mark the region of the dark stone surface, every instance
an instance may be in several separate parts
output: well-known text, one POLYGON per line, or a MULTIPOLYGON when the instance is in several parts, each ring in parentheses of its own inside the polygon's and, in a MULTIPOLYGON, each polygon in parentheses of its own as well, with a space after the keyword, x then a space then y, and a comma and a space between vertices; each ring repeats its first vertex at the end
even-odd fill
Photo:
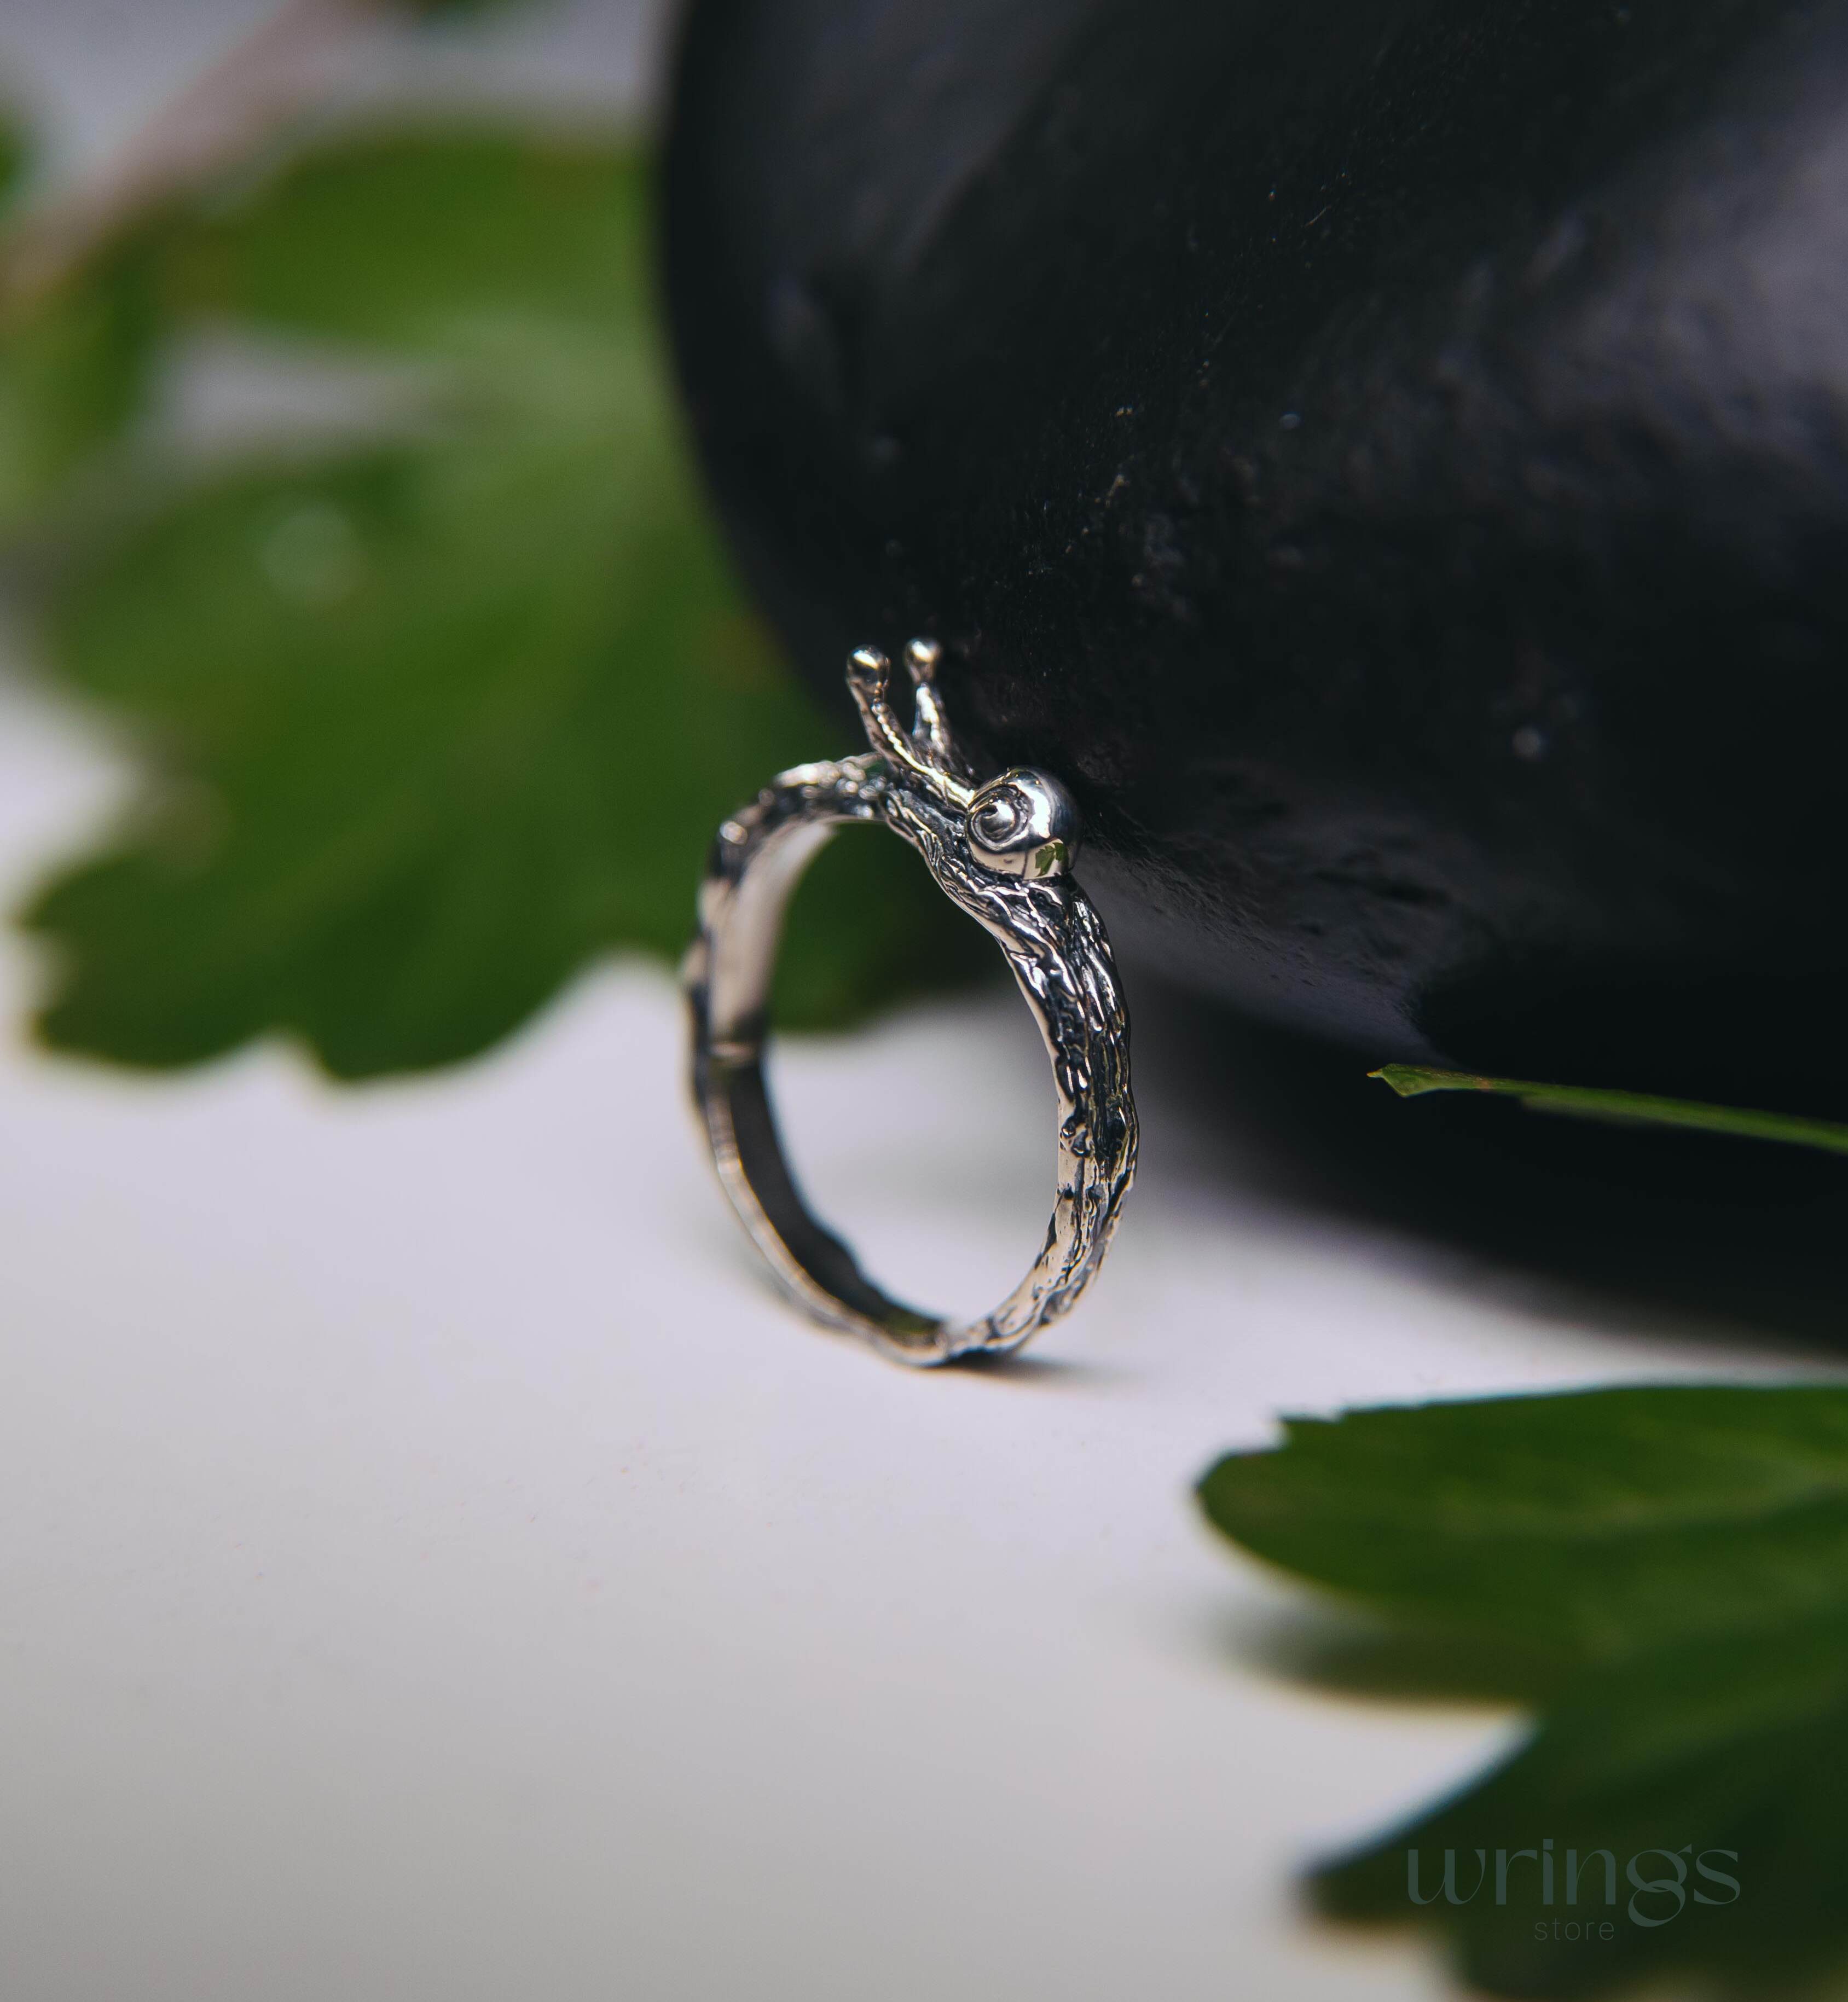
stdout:
POLYGON ((1043 763, 1069 782, 1087 816, 1085 875, 1122 945, 1200 988, 1380 1059, 1427 1055, 1505 1072, 1848 1111, 1843 906, 1848 851, 1848 2, 1773 6, 1727 0, 697 0, 685 28, 665 173, 665 263, 677 349, 707 470, 749 577, 816 685, 834 692, 851 644, 938 635, 952 713, 985 760, 1043 763))

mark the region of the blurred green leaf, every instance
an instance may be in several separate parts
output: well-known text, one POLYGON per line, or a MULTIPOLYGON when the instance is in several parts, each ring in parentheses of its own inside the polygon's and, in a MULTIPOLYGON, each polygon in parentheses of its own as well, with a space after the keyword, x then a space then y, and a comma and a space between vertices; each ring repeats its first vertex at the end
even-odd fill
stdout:
MULTIPOLYGON (((363 134, 284 162, 226 190, 188 220, 173 246, 176 286, 188 310, 289 332, 491 365, 511 388, 544 378, 546 342, 636 352, 652 339, 655 305, 648 279, 648 180, 632 148, 518 131, 436 129, 363 134)), ((651 361, 645 382, 631 362, 620 392, 631 399, 667 393, 651 361)))
MULTIPOLYGON (((0 537, 19 531, 55 502, 66 480, 100 447, 116 438, 144 405, 156 324, 146 228, 131 229, 103 246, 85 267, 44 283, 20 282, 13 268, 20 248, 17 224, 0 236, 0 537)), ((0 221, 11 222, 15 199, 28 179, 33 151, 29 132, 19 121, 0 115, 0 221)))
POLYGON ((137 242, 116 246, 93 267, 61 280, 44 293, 0 302, 0 535, 18 532, 55 505, 66 484, 93 455, 117 440, 145 405, 159 321, 147 246, 137 242))
POLYGON ((1848 1388, 1642 1387, 1352 1411, 1333 1420, 1291 1420, 1281 1449, 1224 1459, 1202 1484, 1202 1500, 1214 1523, 1260 1556, 1399 1617, 1478 1634, 1515 1634, 1602 1659, 1705 1628, 1723 1632, 1848 1596, 1848 1388), (1768 1568, 1761 1532, 1777 1540, 1780 1562, 1768 1568))
POLYGON ((7 110, 0 109, 0 213, 3 213, 12 203, 24 183, 33 155, 30 134, 23 120, 7 110))
POLYGON ((1434 1927, 1448 1934, 1467 1981, 1497 1996, 1600 1995, 1679 1969, 1739 1999, 1799 1994, 1848 1966, 1848 1903, 1842 1896, 1842 1857, 1848 1850, 1848 1388, 1644 1387, 1350 1413, 1334 1421, 1291 1421, 1280 1449, 1222 1459, 1200 1485, 1208 1519, 1243 1547, 1362 1606, 1430 1652, 1530 1650, 1545 1714, 1528 1742, 1471 1788, 1316 1873, 1316 1902, 1332 1916, 1434 1927), (1566 1901, 1567 1853, 1611 1850, 1618 1893, 1608 1904, 1602 1861, 1566 1901), (1702 1861, 1745 1886, 1738 1893, 1700 1872, 1702 1861), (1458 1902, 1441 1890, 1447 1850, 1458 1902))
POLYGON ((1530 1110, 1615 1124, 1668 1126, 1848 1153, 1848 1125, 1801 1116, 1727 1107, 1613 1090, 1540 1083, 1404 1065, 1389 1065, 1371 1073, 1403 1098, 1448 1092, 1469 1092, 1514 1097, 1530 1110))
MULTIPOLYGON (((781 766, 826 753, 840 736, 788 680, 732 587, 687 466, 648 306, 644 179, 625 149, 456 134, 348 142, 316 155, 176 228, 170 278, 188 309, 431 357, 443 366, 414 434, 333 459, 237 469, 169 497, 94 549, 65 579, 47 630, 52 658, 67 679, 135 727, 155 776, 142 805, 108 849, 49 887, 26 919, 58 948, 63 978, 42 1020, 53 1044, 144 1065, 196 1062, 271 1029, 297 1035, 338 1076, 359 1076, 466 1058, 511 1031, 592 957, 623 946, 676 954, 690 931, 693 887, 716 824, 781 766)), ((805 901, 777 999, 784 1021, 837 1024, 903 990, 967 976, 973 938, 894 843, 852 843, 805 901)))

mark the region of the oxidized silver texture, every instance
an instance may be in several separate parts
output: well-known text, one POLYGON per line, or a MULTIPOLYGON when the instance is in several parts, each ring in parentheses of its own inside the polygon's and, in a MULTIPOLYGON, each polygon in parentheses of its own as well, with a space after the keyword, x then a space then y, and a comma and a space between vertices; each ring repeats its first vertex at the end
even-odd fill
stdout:
POLYGON ((857 1334, 896 1360, 927 1366, 966 1355, 1011 1352, 1071 1307, 1102 1264, 1135 1169, 1138 1127, 1130 1086, 1128 1021, 1103 923, 1069 872, 1080 841, 1079 814, 1064 788, 1046 773, 1021 769, 979 786, 956 751, 934 684, 935 644, 913 640, 905 657, 915 692, 915 723, 907 731, 892 705, 889 661, 870 648, 854 654, 847 671, 873 751, 786 771, 720 828, 698 898, 698 930, 682 969, 693 1027, 692 1087, 721 1181, 744 1226, 790 1298, 819 1323, 857 1334), (858 821, 883 825, 917 848, 944 892, 997 940, 1039 1026, 1053 1064, 1058 1103, 1056 1202, 1043 1250, 1025 1279, 992 1313, 965 1325, 893 1301, 860 1271, 851 1250, 811 1214, 787 1166, 763 1076, 767 999, 784 909, 802 872, 838 825, 858 821))

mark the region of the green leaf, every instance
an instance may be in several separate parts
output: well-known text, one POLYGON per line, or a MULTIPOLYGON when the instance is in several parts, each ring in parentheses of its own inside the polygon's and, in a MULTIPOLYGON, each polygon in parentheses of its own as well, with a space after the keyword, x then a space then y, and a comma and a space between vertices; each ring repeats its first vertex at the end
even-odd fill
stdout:
POLYGON ((1206 1477, 1201 1495, 1212 1520, 1260 1556, 1399 1617, 1477 1633, 1523 1634, 1598 1658, 1686 1634, 1786 1618, 1848 1592, 1848 1389, 1685 1386, 1645 1387, 1355 1411, 1334 1420, 1291 1420, 1281 1451, 1225 1459, 1206 1477), (1762 1561, 1773 1531, 1782 1557, 1774 1568, 1762 1561))
POLYGON ((652 337, 655 305, 648 282, 649 180, 632 148, 508 130, 433 127, 361 134, 271 166, 227 187, 193 216, 172 249, 176 288, 192 312, 348 343, 490 364, 516 392, 543 385, 534 348, 545 340, 636 345, 652 337))
POLYGON ((1573 1683, 1522 1749, 1462 1795, 1316 1874, 1315 1902, 1327 1916, 1371 1924, 1415 1919, 1448 1931, 1465 1980, 1490 1994, 1524 1997, 1595 1995, 1657 1981, 1671 1971, 1702 1977, 1702 1989, 1748 2001, 1832 1990, 1848 1957, 1848 1916, 1843 1910, 1843 1801, 1848 1798, 1848 1621, 1839 1617, 1779 1630, 1774 1646, 1757 1634, 1667 1648, 1573 1683), (1459 1892, 1483 1870, 1483 1889, 1454 1906, 1441 1891, 1446 1854, 1456 1858, 1459 1892), (1438 1902, 1421 1910, 1412 1904, 1410 1857, 1417 1855, 1420 1892, 1438 1902), (1548 1845, 1553 1868, 1553 1900, 1545 1899, 1548 1845), (1506 1868, 1504 1902, 1497 1903, 1498 1866, 1506 1868))
POLYGON ((1504 1079, 1405 1065, 1387 1065, 1368 1075, 1385 1082, 1402 1098, 1441 1092, 1472 1092, 1516 1097, 1530 1110, 1611 1123, 1672 1126, 1727 1135, 1789 1143, 1839 1153, 1848 1153, 1848 1125, 1811 1118, 1601 1088, 1572 1086, 1504 1079))
POLYGON ((117 441, 146 403, 159 316, 142 246, 117 246, 108 256, 60 281, 47 294, 0 303, 0 534, 17 533, 56 507, 68 483, 103 448, 117 441))
MULTIPOLYGON (((734 598, 672 459, 620 478, 599 448, 520 438, 502 446, 401 450, 217 485, 174 507, 119 548, 68 598, 58 650, 70 678, 141 721, 167 772, 118 846, 51 888, 26 919, 61 947, 67 975, 42 1024, 53 1044, 134 1062, 166 1065, 205 1059, 273 1027, 292 1031, 342 1076, 420 1067, 472 1055, 512 1030, 597 953, 624 945, 673 955, 686 942, 698 867, 717 822, 770 773, 832 734, 788 681, 734 598)), ((888 874, 882 844, 854 850, 854 871, 798 926, 779 1012, 794 1023, 840 1020, 933 971, 920 961, 941 930, 924 886, 888 874)))
POLYGON ((26 180, 32 162, 33 151, 30 133, 23 121, 8 111, 0 110, 0 213, 12 205, 26 180))
MULTIPOLYGON (((466 1058, 508 1034, 595 956, 618 947, 676 955, 690 933, 694 885, 716 825, 781 766, 846 747, 776 662, 730 582, 687 466, 647 305, 641 173, 627 152, 450 136, 342 145, 301 163, 182 232, 180 291, 215 311, 425 352, 444 361, 440 387, 415 434, 330 460, 242 468, 168 497, 95 549, 66 577, 47 626, 50 653, 66 680, 131 726, 152 767, 148 795, 107 848, 50 886, 25 919, 56 947, 61 978, 40 1024, 54 1045, 150 1066, 197 1062, 271 1030, 295 1035, 334 1074, 357 1077, 466 1058)), ((841 1022, 899 992, 966 978, 981 943, 893 842, 852 842, 798 909, 777 1006, 794 1025, 841 1022)))
POLYGON ((1280 1449, 1221 1460, 1200 1490, 1208 1519, 1244 1548, 1342 1596, 1437 1662, 1446 1654, 1529 1651, 1544 1714, 1526 1743, 1472 1788, 1315 1874, 1316 1902, 1331 1916, 1436 1927, 1448 1935, 1465 1979, 1490 1994, 1532 1997, 1594 1995, 1689 1970, 1738 1998, 1796 1995, 1848 1966, 1842 1856, 1848 1851, 1848 1388, 1646 1387, 1350 1413, 1335 1421, 1291 1421, 1280 1449), (1602 1861, 1566 1901, 1567 1857, 1611 1851, 1618 1895, 1607 1903, 1602 1861), (1441 1889, 1447 1851, 1456 1903, 1441 1889), (1700 1874, 1701 1861, 1744 1891, 1700 1874))
POLYGON ((159 226, 154 218, 114 235, 80 268, 49 281, 21 272, 22 231, 12 214, 33 164, 33 147, 21 122, 0 114, 0 216, 13 226, 0 234, 0 536, 18 532, 57 503, 66 483, 100 448, 117 440, 145 404, 159 315, 152 284, 151 240, 159 226))

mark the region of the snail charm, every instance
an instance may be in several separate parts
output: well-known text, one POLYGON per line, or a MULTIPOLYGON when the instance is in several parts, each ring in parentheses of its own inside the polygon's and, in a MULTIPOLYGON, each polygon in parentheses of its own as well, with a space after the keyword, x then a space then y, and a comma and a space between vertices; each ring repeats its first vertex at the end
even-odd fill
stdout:
POLYGON ((872 648, 851 656, 847 675, 872 748, 867 754, 786 771, 719 829, 699 896, 699 926, 682 969, 693 1027, 693 1092, 722 1184, 749 1233, 789 1297, 818 1322, 857 1334, 895 1359, 920 1365, 1012 1350, 1071 1308, 1101 1264, 1134 1174, 1138 1128, 1130 1086, 1127 1020, 1103 923, 1070 872, 1081 848, 1081 816, 1067 788, 1044 772, 1019 768, 979 784, 957 750, 936 685, 937 644, 915 639, 905 650, 915 715, 907 729, 892 703, 890 661, 872 648), (1043 1249, 1022 1282, 993 1313, 966 1325, 896 1303, 861 1272, 849 1248, 809 1212, 785 1160, 762 1072, 769 990, 785 907, 802 872, 837 826, 858 821, 882 824, 918 850, 943 891, 997 940, 1038 1024, 1053 1064, 1058 1103, 1055 1205, 1043 1249))
POLYGON ((1078 849, 1081 824, 1077 808, 1066 790, 1048 775, 1028 769, 1009 772, 979 791, 966 816, 971 850, 976 860, 995 872, 1038 881, 1068 872, 1078 849))

